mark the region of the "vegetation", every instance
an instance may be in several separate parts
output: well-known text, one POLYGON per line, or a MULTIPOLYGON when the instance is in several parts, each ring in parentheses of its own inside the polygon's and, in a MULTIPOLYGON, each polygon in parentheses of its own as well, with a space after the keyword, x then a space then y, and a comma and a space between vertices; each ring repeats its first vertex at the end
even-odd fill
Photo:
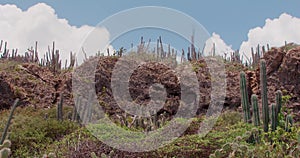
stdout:
MULTIPOLYGON (((127 137, 126 133, 119 133, 113 129, 111 124, 99 124, 84 125, 93 118, 90 105, 83 109, 75 109, 80 107, 72 107, 67 105, 64 101, 66 97, 62 91, 57 97, 57 101, 49 108, 21 107, 17 107, 18 100, 17 99, 10 110, 0 110, 0 129, 2 132, 0 146, 0 158, 15 157, 90 157, 94 158, 103 157, 209 157, 213 158, 226 157, 300 157, 300 132, 299 123, 294 121, 292 113, 287 113, 287 103, 292 98, 287 91, 276 91, 275 97, 276 102, 270 105, 268 103, 266 61, 260 59, 266 51, 264 47, 258 46, 256 53, 252 52, 252 61, 249 59, 241 60, 241 54, 237 51, 232 53, 228 60, 225 55, 224 61, 229 65, 226 70, 231 71, 240 72, 240 92, 242 109, 242 113, 232 109, 223 111, 212 130, 206 135, 199 135, 198 130, 204 119, 203 114, 191 119, 191 124, 185 132, 172 142, 153 151, 138 153, 127 152, 112 148, 98 140, 97 138, 108 139, 115 136, 126 137, 120 142, 129 143, 133 141, 131 137, 127 137), (249 94, 247 82, 247 75, 244 71, 245 65, 250 68, 254 68, 260 65, 260 97, 256 94, 249 94), (92 135, 88 129, 108 131, 104 134, 92 135), (80 118, 78 111, 82 112, 84 117, 80 118)), ((155 130, 162 130, 164 126, 169 124, 172 118, 166 113, 154 114, 149 118, 127 115, 116 115, 117 118, 111 118, 117 127, 129 132, 133 131, 138 132, 149 132, 155 130)), ((37 54, 37 49, 29 49, 25 56, 18 56, 16 50, 10 55, 5 42, 5 46, 1 58, 7 60, 38 63, 40 66, 47 67, 55 75, 59 75, 63 68, 59 59, 59 52, 55 48, 55 42, 52 46, 52 50, 49 50, 43 59, 40 59, 37 54)), ((201 51, 197 51, 192 43, 186 54, 183 49, 181 61, 187 60, 192 61, 194 71, 198 71, 206 66, 203 62, 199 62, 203 54, 201 51)), ((166 52, 162 46, 161 38, 159 38, 156 51, 152 57, 158 61, 171 57, 171 62, 177 63, 176 59, 177 53, 169 48, 166 52)), ((75 55, 70 53, 70 65, 65 67, 66 70, 74 68, 75 62, 75 55)), ((116 52, 109 54, 117 58, 126 52, 126 49, 122 48, 116 52)), ((145 52, 148 48, 142 38, 138 53, 145 52)), ((188 121, 184 118, 178 118, 178 121, 188 121)), ((215 47, 210 54, 215 56, 215 47)), ((161 135, 157 135, 156 139, 163 139, 161 135)), ((77 99, 76 104, 80 104, 81 100, 77 99)), ((292 49, 288 44, 285 49, 292 49)), ((103 92, 107 91, 103 86, 103 92)), ((100 103, 106 106, 106 102, 100 103)))

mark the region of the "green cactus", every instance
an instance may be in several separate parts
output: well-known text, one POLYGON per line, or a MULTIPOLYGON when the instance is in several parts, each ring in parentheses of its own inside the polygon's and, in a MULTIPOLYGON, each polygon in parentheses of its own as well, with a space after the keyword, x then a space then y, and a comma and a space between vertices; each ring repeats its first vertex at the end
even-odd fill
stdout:
POLYGON ((292 125, 293 127, 293 120, 291 115, 287 115, 286 117, 285 126, 285 130, 286 132, 290 132, 291 130, 292 125))
POLYGON ((267 81, 266 68, 266 64, 265 60, 261 60, 260 65, 260 83, 262 103, 262 111, 263 117, 264 131, 267 132, 268 132, 269 116, 268 97, 267 99, 267 81))
POLYGON ((0 144, 3 144, 5 139, 6 139, 7 134, 9 126, 10 126, 10 123, 13 116, 13 114, 19 102, 19 101, 18 97, 14 102, 13 106, 10 113, 9 117, 3 132, 2 137, 0 141, 0 144))
POLYGON ((276 105, 277 119, 276 117, 277 123, 277 127, 279 124, 279 114, 281 113, 282 101, 282 93, 279 89, 277 92, 276 90, 276 105))
POLYGON ((240 85, 241 101, 244 113, 244 120, 246 123, 250 121, 251 117, 250 112, 250 108, 248 99, 248 95, 246 83, 246 77, 245 72, 242 71, 240 74, 240 85))
POLYGON ((271 116, 271 127, 272 131, 275 131, 277 127, 278 119, 277 121, 278 115, 276 108, 276 105, 274 104, 272 104, 272 106, 271 113, 272 111, 271 116))
POLYGON ((260 118, 259 113, 258 102, 257 95, 253 94, 251 97, 251 101, 253 109, 253 120, 254 126, 260 126, 260 118))
POLYGON ((279 89, 277 92, 276 90, 276 100, 277 112, 280 113, 282 105, 282 93, 279 89))
POLYGON ((72 119, 71 120, 75 122, 76 121, 78 116, 77 113, 76 105, 74 105, 72 113, 72 119))
POLYGON ((57 120, 59 121, 63 121, 63 95, 61 92, 60 96, 60 100, 57 106, 57 120))

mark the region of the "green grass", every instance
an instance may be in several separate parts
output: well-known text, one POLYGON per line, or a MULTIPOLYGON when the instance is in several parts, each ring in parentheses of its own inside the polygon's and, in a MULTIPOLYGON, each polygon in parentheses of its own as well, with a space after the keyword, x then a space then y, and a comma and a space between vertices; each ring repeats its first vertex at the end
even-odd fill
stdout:
MULTIPOLYGON (((73 132, 80 127, 78 125, 70 121, 66 121, 60 122, 56 120, 56 110, 55 108, 47 110, 36 110, 30 107, 25 108, 17 108, 11 125, 9 131, 8 139, 10 139, 12 143, 12 148, 13 157, 30 157, 37 156, 41 157, 47 150, 48 145, 60 140, 66 135, 73 132), (49 118, 45 119, 45 117, 47 114, 49 118)), ((0 115, 0 130, 2 131, 8 116, 8 111, 2 111, 0 115)), ((71 110, 66 108, 65 113, 71 110)))
MULTIPOLYGON (((113 137, 123 137, 124 139, 118 141, 125 143, 130 143, 144 139, 142 135, 136 134, 134 137, 130 136, 131 132, 138 132, 140 131, 127 128, 122 128, 123 132, 121 133, 114 129, 121 128, 104 122, 96 124, 88 125, 89 128, 99 132, 96 138, 87 128, 66 120, 62 122, 56 121, 56 108, 48 109, 42 109, 38 110, 28 107, 26 108, 17 108, 12 124, 10 128, 9 138, 12 142, 12 147, 13 157, 42 157, 43 154, 54 153, 58 157, 65 157, 74 156, 74 153, 83 154, 80 156, 89 156, 93 152, 100 157, 101 154, 109 154, 113 148, 100 142, 97 137, 107 141, 113 137), (44 118, 47 113, 48 119, 44 118)), ((143 153, 131 153, 135 156, 145 157, 207 157, 217 151, 227 156, 233 152, 231 151, 226 152, 221 148, 226 144, 229 146, 240 146, 237 150, 248 150, 243 153, 255 153, 259 157, 267 153, 273 156, 276 154, 286 156, 288 152, 292 152, 297 148, 292 148, 300 137, 299 135, 300 131, 299 126, 293 127, 291 133, 286 133, 280 128, 275 132, 261 135, 261 144, 257 144, 249 142, 251 134, 255 128, 252 124, 247 124, 243 123, 241 114, 233 111, 228 111, 221 114, 212 130, 206 135, 197 135, 197 129, 204 118, 193 118, 190 126, 184 134, 170 143, 154 151, 143 153), (272 140, 277 146, 269 145, 272 140)), ((4 127, 9 111, 5 110, 0 112, 0 131, 4 127)), ((121 155, 125 152, 115 149, 113 154, 121 155)), ((64 111, 65 114, 73 109, 65 108, 64 111)), ((159 135, 152 135, 158 139, 164 139, 159 135)), ((185 119, 178 119, 179 123, 185 122, 185 119)))

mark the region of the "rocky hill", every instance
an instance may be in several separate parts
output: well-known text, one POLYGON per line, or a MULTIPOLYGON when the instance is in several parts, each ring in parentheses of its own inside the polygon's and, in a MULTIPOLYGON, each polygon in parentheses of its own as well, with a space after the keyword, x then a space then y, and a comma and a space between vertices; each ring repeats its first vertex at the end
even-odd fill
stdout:
MULTIPOLYGON (((33 106, 39 108, 45 108, 55 106, 59 100, 60 94, 63 94, 64 100, 64 105, 70 106, 74 106, 74 102, 72 96, 72 70, 63 70, 58 74, 54 74, 47 68, 31 63, 21 63, 2 59, 0 62, 0 109, 5 109, 11 106, 15 98, 21 98, 21 106, 33 106)), ((285 96, 291 96, 287 104, 297 117, 296 120, 300 119, 300 48, 299 46, 295 46, 288 49, 285 47, 277 48, 273 48, 264 55, 267 64, 268 86, 268 96, 270 104, 274 102, 276 90, 281 90, 285 96)), ((147 103, 150 98, 148 92, 149 86, 153 83, 161 83, 167 88, 167 100, 163 108, 159 112, 165 112, 171 116, 175 114, 179 105, 180 93, 180 88, 179 81, 174 72, 164 65, 155 63, 147 63, 135 70, 131 77, 129 89, 132 98, 142 104, 147 103)), ((240 108, 239 72, 243 70, 247 73, 249 95, 254 94, 260 94, 259 85, 259 69, 250 69, 241 64, 230 62, 226 64, 226 77, 227 81, 226 94, 224 106, 228 108, 240 108)), ((112 97, 111 82, 111 77, 114 66, 119 59, 115 57, 101 57, 96 71, 96 79, 95 83, 98 99, 100 101, 106 103, 105 110, 109 115, 113 115, 117 113, 122 113, 122 111, 112 97)), ((198 114, 204 111, 208 108, 210 100, 211 84, 211 78, 206 64, 204 60, 200 60, 192 63, 199 82, 200 102, 199 100, 198 114)))

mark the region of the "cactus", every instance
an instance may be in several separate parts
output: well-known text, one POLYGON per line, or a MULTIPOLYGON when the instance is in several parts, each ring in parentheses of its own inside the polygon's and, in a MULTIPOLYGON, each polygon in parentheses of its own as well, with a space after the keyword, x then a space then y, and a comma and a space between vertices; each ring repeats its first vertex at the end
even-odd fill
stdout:
POLYGON ((267 96, 267 81, 266 68, 266 64, 265 60, 261 60, 260 65, 260 83, 262 103, 262 111, 263 117, 264 131, 267 132, 268 132, 269 115, 268 99, 267 96))
POLYGON ((11 120, 13 116, 13 114, 19 102, 19 101, 18 97, 14 102, 13 106, 10 113, 7 123, 4 129, 4 132, 3 132, 1 140, 0 139, 0 144, 3 144, 5 139, 6 139, 6 134, 7 136, 8 129, 10 125, 11 120))
POLYGON ((60 96, 60 100, 57 106, 57 120, 59 121, 63 121, 63 95, 61 92, 60 96))
POLYGON ((260 126, 260 118, 259 113, 258 102, 257 95, 253 94, 251 97, 251 99, 253 110, 253 120, 254 126, 260 126))
POLYGON ((272 106, 271 113, 272 111, 271 116, 271 125, 272 131, 275 131, 277 127, 278 119, 277 121, 278 115, 276 108, 276 105, 274 104, 272 104, 272 106))
POLYGON ((277 121, 277 125, 279 125, 279 117, 278 117, 281 112, 282 102, 282 93, 279 89, 277 92, 276 90, 276 105, 277 119, 276 117, 277 121))
POLYGON ((285 130, 286 132, 290 132, 291 130, 292 125, 293 127, 293 120, 291 115, 287 115, 286 117, 285 126, 285 130))
POLYGON ((250 109, 248 99, 248 94, 246 86, 246 77, 245 72, 242 71, 240 74, 240 85, 241 101, 244 113, 244 120, 245 122, 249 122, 250 118, 251 118, 250 113, 250 109))
POLYGON ((72 119, 71 120, 75 122, 77 119, 78 115, 77 114, 76 105, 74 105, 72 113, 72 119))

